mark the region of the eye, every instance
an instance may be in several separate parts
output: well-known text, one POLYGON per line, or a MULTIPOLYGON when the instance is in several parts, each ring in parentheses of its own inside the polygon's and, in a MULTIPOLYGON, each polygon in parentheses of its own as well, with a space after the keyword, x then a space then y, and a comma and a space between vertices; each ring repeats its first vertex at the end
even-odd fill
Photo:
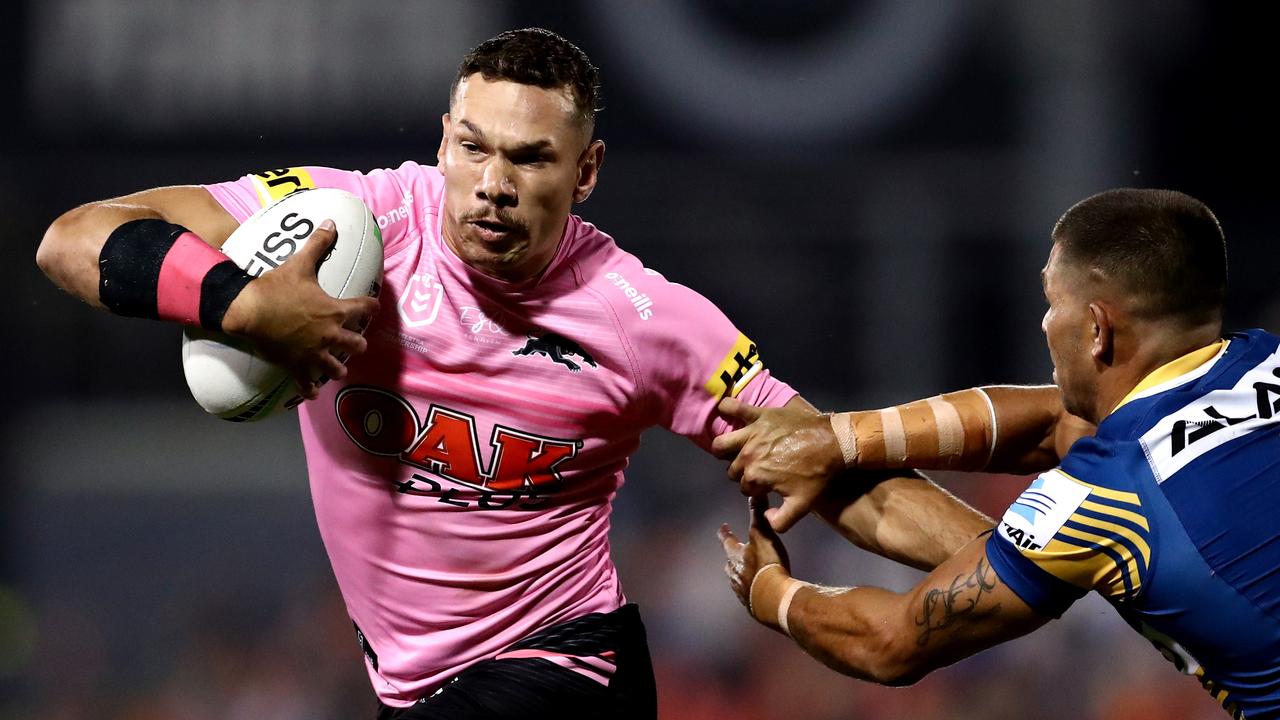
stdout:
POLYGON ((458 145, 466 152, 473 154, 480 152, 480 147, 474 142, 467 140, 461 140, 458 145))
POLYGON ((531 166, 537 167, 544 164, 549 160, 546 156, 539 152, 519 152, 511 155, 511 162, 518 165, 531 166))

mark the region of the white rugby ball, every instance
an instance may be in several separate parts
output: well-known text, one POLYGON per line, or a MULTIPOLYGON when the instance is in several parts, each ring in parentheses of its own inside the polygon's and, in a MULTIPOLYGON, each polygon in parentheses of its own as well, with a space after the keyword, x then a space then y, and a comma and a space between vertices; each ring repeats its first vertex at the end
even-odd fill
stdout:
MULTIPOLYGON (((379 227, 371 211, 357 196, 339 189, 319 188, 295 192, 262 209, 244 221, 222 246, 222 252, 255 277, 276 268, 304 246, 322 220, 333 219, 337 232, 336 244, 318 268, 318 283, 329 295, 340 299, 378 295, 383 266, 383 243, 379 227)), ((185 328, 182 345, 184 374, 194 399, 208 412, 234 422, 253 421, 269 416, 300 398, 296 384, 285 369, 261 358, 249 341, 196 327, 185 328)))

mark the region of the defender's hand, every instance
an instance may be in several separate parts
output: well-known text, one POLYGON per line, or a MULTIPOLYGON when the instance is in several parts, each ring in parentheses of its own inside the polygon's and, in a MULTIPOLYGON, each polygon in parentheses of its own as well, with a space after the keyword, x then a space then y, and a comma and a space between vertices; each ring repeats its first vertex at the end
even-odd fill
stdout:
POLYGON ((751 497, 749 501, 751 513, 747 544, 742 543, 734 534, 727 523, 723 524, 717 532, 726 556, 725 573, 729 579, 731 587, 742 604, 747 607, 756 619, 770 625, 776 625, 776 603, 771 607, 768 600, 774 594, 766 591, 765 584, 775 580, 772 575, 789 577, 789 560, 785 547, 764 516, 768 508, 767 497, 751 497), (779 568, 768 568, 774 564, 779 568))
POLYGON ((355 330, 365 326, 379 307, 377 299, 365 297, 340 300, 329 296, 317 283, 317 268, 337 240, 337 233, 331 220, 325 220, 305 245, 279 267, 248 283, 228 309, 222 325, 226 332, 252 340, 263 357, 288 369, 306 399, 317 398, 322 377, 340 379, 347 374, 342 359, 365 352, 367 341, 355 330))
POLYGON ((775 531, 785 532, 808 512, 832 476, 844 469, 844 459, 828 416, 793 407, 760 409, 729 397, 719 403, 719 411, 726 416, 748 423, 745 427, 714 438, 712 452, 723 459, 733 458, 728 470, 729 477, 740 483, 743 493, 753 496, 777 491, 783 500, 782 506, 765 513, 775 531))

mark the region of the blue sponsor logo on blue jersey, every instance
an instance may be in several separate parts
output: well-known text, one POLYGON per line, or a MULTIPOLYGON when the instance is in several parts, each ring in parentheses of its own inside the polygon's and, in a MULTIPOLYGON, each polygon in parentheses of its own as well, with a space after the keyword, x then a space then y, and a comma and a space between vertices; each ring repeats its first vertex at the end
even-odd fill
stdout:
POLYGON ((1033 481, 1029 486, 1010 507, 1009 511, 1020 516, 1032 524, 1036 522, 1037 514, 1042 515, 1047 514, 1057 502, 1052 497, 1041 490, 1046 482, 1040 477, 1033 481))

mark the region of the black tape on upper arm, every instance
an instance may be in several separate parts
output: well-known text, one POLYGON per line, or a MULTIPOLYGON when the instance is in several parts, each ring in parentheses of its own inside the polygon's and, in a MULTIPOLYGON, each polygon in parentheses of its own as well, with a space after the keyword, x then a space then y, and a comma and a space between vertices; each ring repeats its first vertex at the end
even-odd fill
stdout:
POLYGON ((99 255, 99 300, 113 313, 125 316, 157 319, 157 286, 164 259, 178 237, 188 231, 184 227, 156 219, 139 219, 123 223, 109 235, 99 255))

